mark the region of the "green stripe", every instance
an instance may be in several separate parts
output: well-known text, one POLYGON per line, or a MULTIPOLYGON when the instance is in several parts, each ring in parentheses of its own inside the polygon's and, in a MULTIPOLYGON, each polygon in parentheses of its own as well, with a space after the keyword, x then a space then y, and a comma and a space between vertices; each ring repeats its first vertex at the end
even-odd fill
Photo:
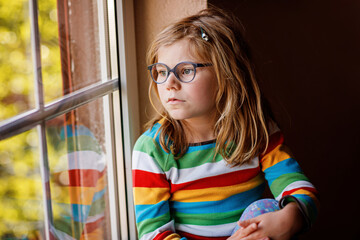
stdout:
POLYGON ((54 222, 54 228, 65 233, 71 236, 76 239, 80 239, 81 234, 83 230, 83 224, 79 222, 73 221, 71 221, 70 219, 59 217, 61 218, 56 219, 55 217, 54 222))
POLYGON ((173 158, 169 158, 169 163, 167 167, 166 171, 173 167, 176 168, 181 169, 185 169, 200 166, 206 163, 212 163, 221 161, 223 159, 221 155, 218 154, 215 158, 215 161, 214 158, 214 154, 215 148, 209 148, 211 149, 200 150, 185 154, 184 156, 177 161, 173 160, 173 158))
POLYGON ((170 215, 168 211, 166 214, 160 216, 155 218, 147 219, 136 224, 137 226, 138 231, 139 235, 139 239, 144 235, 153 231, 170 221, 170 215))
POLYGON ((155 144, 158 145, 154 139, 150 137, 143 134, 139 137, 134 146, 134 150, 143 152, 147 152, 148 149, 152 150, 155 144))
POLYGON ((96 139, 95 139, 90 136, 82 135, 80 136, 70 137, 66 139, 67 146, 67 150, 68 152, 81 151, 93 151, 98 153, 99 154, 103 153, 96 139))
POLYGON ((89 214, 89 218, 91 216, 95 216, 104 212, 105 208, 105 198, 103 195, 102 197, 93 202, 92 202, 89 214))
POLYGON ((148 136, 144 135, 142 135, 137 141, 134 147, 134 151, 139 151, 147 154, 155 160, 159 165, 162 170, 164 170, 164 166, 167 161, 169 154, 162 150, 161 146, 152 138, 148 136))
POLYGON ((216 225, 231 223, 238 221, 240 217, 244 210, 245 209, 241 209, 239 210, 222 213, 197 214, 180 213, 178 212, 175 213, 174 216, 176 223, 184 224, 199 225, 203 226, 216 225))
POLYGON ((270 189, 274 196, 277 196, 290 184, 297 181, 309 181, 309 179, 302 173, 287 173, 289 174, 284 174, 279 177, 275 180, 273 182, 270 187, 270 189))
POLYGON ((137 142, 134 148, 134 150, 146 153, 150 156, 155 159, 163 171, 167 171, 172 168, 183 169, 195 167, 199 166, 203 164, 208 163, 219 162, 224 158, 219 154, 217 155, 214 162, 214 152, 215 148, 213 148, 186 153, 183 157, 178 160, 175 160, 173 155, 165 152, 154 139, 148 136, 142 135, 137 142))

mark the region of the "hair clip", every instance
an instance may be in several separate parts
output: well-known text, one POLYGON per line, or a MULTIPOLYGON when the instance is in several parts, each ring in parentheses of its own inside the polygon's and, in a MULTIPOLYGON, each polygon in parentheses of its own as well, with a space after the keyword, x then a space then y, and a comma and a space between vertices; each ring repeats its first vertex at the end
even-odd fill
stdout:
POLYGON ((206 41, 210 40, 209 39, 208 35, 206 34, 202 27, 200 27, 201 33, 201 37, 206 41))

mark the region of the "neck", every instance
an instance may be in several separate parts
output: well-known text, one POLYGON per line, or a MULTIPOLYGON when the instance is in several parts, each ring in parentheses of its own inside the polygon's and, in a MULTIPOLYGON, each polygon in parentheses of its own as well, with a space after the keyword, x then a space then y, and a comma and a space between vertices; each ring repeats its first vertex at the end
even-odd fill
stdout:
POLYGON ((213 121, 208 121, 204 122, 202 121, 198 121, 191 119, 193 120, 185 120, 184 123, 185 121, 184 127, 186 136, 189 143, 196 143, 203 142, 215 139, 216 138, 214 132, 214 125, 213 121))

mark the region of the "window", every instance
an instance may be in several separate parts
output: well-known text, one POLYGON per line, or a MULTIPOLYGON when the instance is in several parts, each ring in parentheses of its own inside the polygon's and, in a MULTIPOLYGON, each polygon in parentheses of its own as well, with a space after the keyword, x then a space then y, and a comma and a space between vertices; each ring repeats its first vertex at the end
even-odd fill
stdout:
POLYGON ((133 12, 131 0, 124 5, 122 1, 100 0, 24 0, 12 1, 0 0, 0 209, 0 239, 135 239, 135 228, 132 205, 132 194, 127 194, 131 189, 131 147, 138 130, 137 86, 136 82, 134 52, 133 12))

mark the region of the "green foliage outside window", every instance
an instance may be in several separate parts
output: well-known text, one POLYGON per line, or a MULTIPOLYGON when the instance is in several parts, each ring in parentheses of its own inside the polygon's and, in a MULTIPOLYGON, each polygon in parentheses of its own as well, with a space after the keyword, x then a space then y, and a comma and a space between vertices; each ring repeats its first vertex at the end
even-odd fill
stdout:
MULTIPOLYGON (((0 239, 39 239, 39 230, 44 228, 43 218, 44 214, 43 195, 40 172, 40 161, 37 130, 33 129, 0 142, 0 239)), ((0 121, 6 120, 19 114, 35 108, 35 99, 36 93, 34 89, 34 66, 32 54, 30 21, 29 4, 28 0, 0 0, 0 121)), ((49 102, 62 96, 62 87, 58 33, 56 0, 39 0, 39 24, 41 39, 41 59, 45 102, 49 102)), ((58 159, 60 154, 51 142, 48 146, 49 158, 58 159)))

